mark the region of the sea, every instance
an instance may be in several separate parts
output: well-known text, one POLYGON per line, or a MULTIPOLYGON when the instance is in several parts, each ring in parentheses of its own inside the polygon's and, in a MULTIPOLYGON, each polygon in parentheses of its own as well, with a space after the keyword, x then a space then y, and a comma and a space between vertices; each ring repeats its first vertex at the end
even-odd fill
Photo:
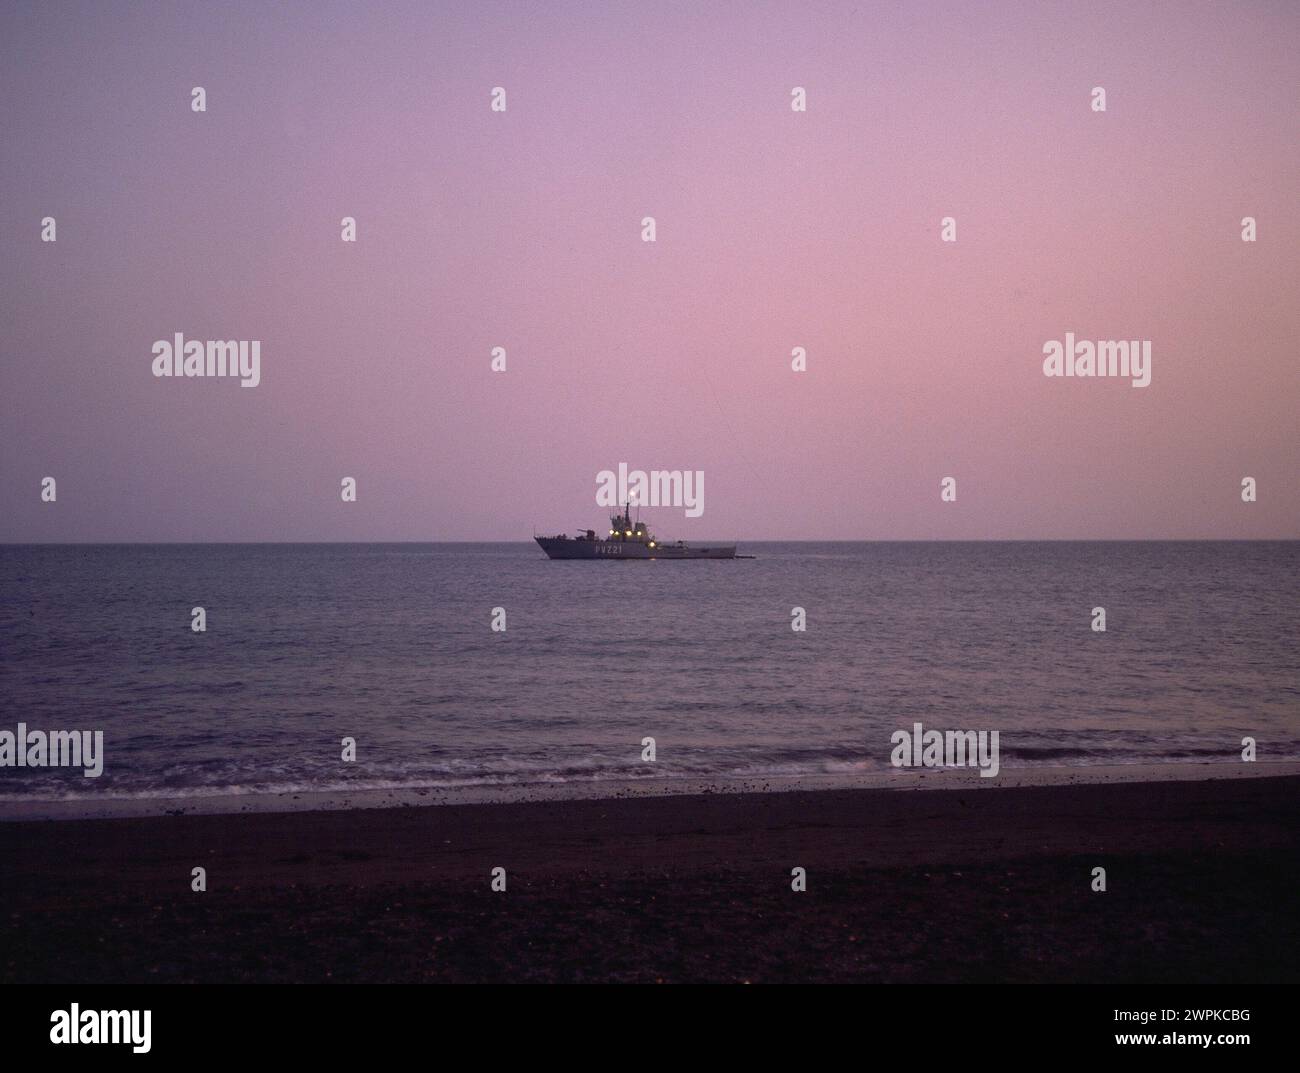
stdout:
POLYGON ((102 730, 105 767, 97 779, 72 768, 0 767, 0 817, 36 801, 159 801, 221 797, 542 787, 589 796, 607 787, 888 773, 894 733, 914 729, 999 731, 1001 769, 1138 764, 1242 764, 1243 738, 1254 738, 1259 760, 1300 760, 1300 542, 1267 542, 742 543, 737 561, 549 561, 534 544, 224 544, 0 546, 0 731, 102 730), (201 606, 206 629, 191 628, 201 606))

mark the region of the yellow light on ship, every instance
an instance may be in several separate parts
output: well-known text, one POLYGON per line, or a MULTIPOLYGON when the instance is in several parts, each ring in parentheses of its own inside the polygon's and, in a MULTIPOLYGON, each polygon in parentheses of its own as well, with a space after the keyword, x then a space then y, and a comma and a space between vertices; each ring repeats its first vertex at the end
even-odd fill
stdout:
POLYGON ((628 530, 624 532, 626 536, 631 536, 632 534, 632 530, 628 530))
POLYGON ((650 541, 648 546, 652 548, 656 546, 654 541, 650 541))

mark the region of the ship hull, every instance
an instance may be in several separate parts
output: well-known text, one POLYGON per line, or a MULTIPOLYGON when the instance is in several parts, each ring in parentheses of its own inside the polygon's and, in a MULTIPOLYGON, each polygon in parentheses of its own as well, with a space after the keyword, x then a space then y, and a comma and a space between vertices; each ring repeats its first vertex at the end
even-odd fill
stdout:
POLYGON ((736 545, 683 546, 679 545, 660 545, 653 548, 635 541, 620 541, 565 539, 550 537, 535 537, 536 542, 551 559, 566 560, 665 560, 735 559, 736 545))

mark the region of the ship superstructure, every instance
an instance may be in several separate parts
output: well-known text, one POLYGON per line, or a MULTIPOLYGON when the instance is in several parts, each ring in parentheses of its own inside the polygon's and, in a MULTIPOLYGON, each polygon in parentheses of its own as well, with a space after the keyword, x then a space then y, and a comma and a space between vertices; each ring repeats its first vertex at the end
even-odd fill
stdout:
POLYGON ((680 560, 685 559, 731 559, 736 557, 736 545, 688 545, 682 541, 667 543, 657 540, 641 520, 632 521, 630 502, 624 505, 622 512, 610 518, 610 527, 607 535, 600 535, 589 529, 571 537, 566 534, 546 537, 534 536, 535 540, 551 559, 613 559, 617 560, 646 559, 680 560))

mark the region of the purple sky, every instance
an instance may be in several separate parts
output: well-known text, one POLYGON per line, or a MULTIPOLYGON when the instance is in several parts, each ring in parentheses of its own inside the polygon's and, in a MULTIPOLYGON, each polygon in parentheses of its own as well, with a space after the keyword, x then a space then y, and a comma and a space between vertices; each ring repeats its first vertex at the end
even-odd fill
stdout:
POLYGON ((1300 147, 1296 4, 616 4, 5 5, 0 17, 0 207, 3 361, 0 371, 0 540, 503 540, 604 522, 594 497, 596 472, 618 466, 705 471, 705 514, 659 509, 648 517, 663 537, 753 539, 1299 537, 1300 147), (190 337, 262 340, 262 385, 151 376, 151 344, 180 330, 190 337), (1152 385, 1043 377, 1042 344, 1065 336, 1153 340, 1152 385), (358 478, 358 503, 340 502, 340 477, 358 478), (57 217, 58 242, 40 242, 40 218, 57 217), (957 217, 958 242, 940 242, 940 218, 957 217), (943 476, 958 478, 958 502, 939 502, 943 476), (357 218, 359 242, 341 243, 339 220, 357 218), (58 479, 58 503, 40 503, 42 477, 58 479), (1241 477, 1258 479, 1259 502, 1241 502, 1241 477), (809 372, 790 371, 793 346, 808 348, 809 372), (494 345, 508 348, 508 372, 489 371, 494 345), (1241 242, 1241 217, 1257 217, 1259 241, 1241 242), (790 111, 791 87, 807 87, 808 112, 790 111), (491 87, 507 88, 508 112, 489 110, 491 87), (190 111, 190 88, 206 87, 208 112, 190 111), (657 217, 658 243, 640 241, 644 215, 657 217), (1089 109, 1092 86, 1106 88, 1106 114, 1089 109))

